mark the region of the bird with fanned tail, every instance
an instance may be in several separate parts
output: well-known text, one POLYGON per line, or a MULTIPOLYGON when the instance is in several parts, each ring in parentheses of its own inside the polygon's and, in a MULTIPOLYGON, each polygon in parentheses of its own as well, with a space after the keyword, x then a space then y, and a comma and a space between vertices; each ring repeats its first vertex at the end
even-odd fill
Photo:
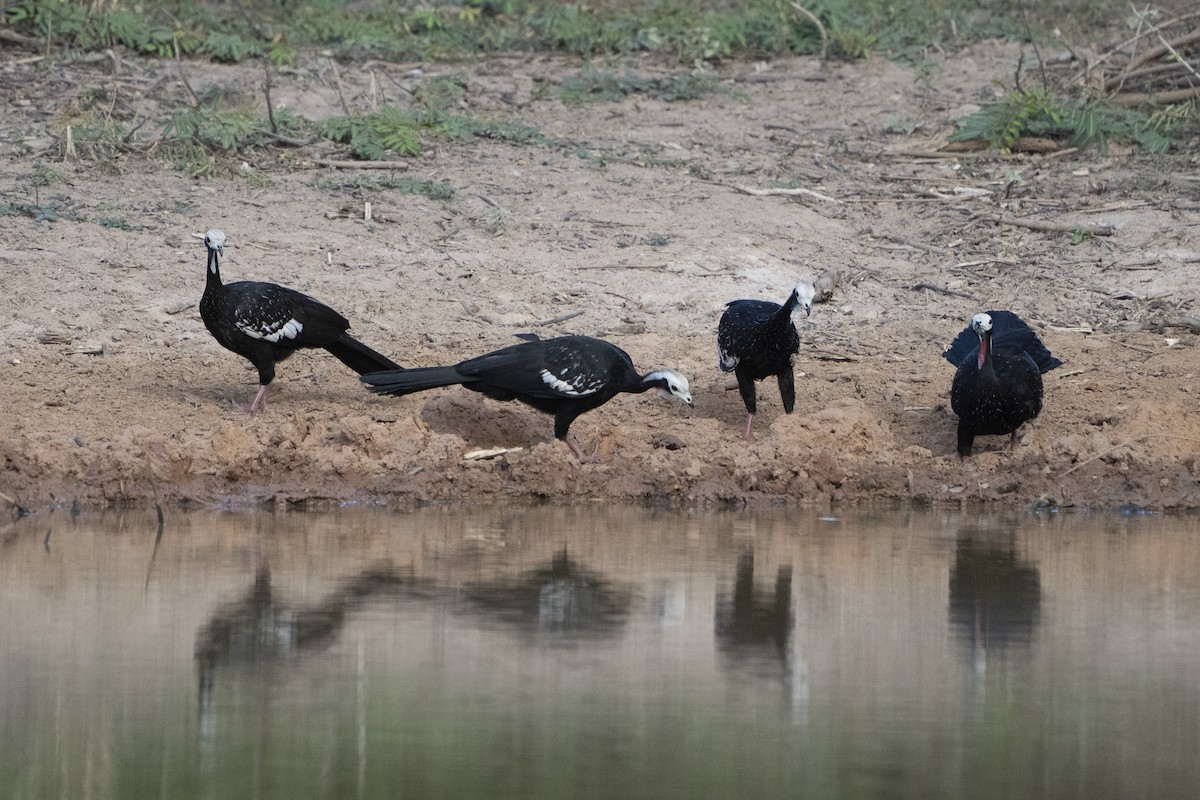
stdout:
POLYGON ((266 406, 268 386, 275 378, 275 365, 300 348, 323 348, 359 374, 389 370, 401 370, 401 366, 347 334, 349 321, 332 308, 309 296, 274 283, 251 281, 241 281, 223 284, 219 270, 219 261, 227 237, 221 230, 210 229, 204 237, 208 254, 206 287, 200 302, 200 314, 207 328, 219 344, 249 360, 258 371, 260 387, 249 409, 250 414, 266 406))
POLYGON ((517 400, 554 417, 554 436, 567 444, 580 461, 590 460, 568 434, 570 425, 581 414, 599 407, 620 393, 641 393, 651 389, 659 389, 659 394, 676 396, 692 407, 693 403, 687 379, 672 369, 656 369, 644 375, 637 373, 629 354, 605 340, 576 335, 542 339, 532 334, 522 334, 525 341, 452 365, 377 372, 363 375, 361 379, 376 393, 401 396, 441 386, 459 385, 499 401, 517 400))
POLYGON ((957 370, 952 382, 951 405, 958 418, 957 450, 964 462, 970 459, 975 436, 1011 434, 1010 449, 1017 445, 1017 428, 1038 416, 1043 404, 1043 374, 1061 365, 1061 361, 1053 356, 1032 329, 1014 313, 1006 310, 993 310, 974 315, 969 326, 958 335, 943 355, 957 370))
POLYGON ((720 369, 725 372, 734 372, 747 415, 744 437, 746 441, 752 440, 752 425, 756 410, 756 381, 776 376, 785 412, 790 415, 794 409, 795 395, 793 362, 799 349, 799 336, 791 316, 801 307, 810 316, 815 293, 813 285, 802 281, 796 285, 784 305, 768 301, 744 299, 729 302, 719 322, 717 341, 720 369))

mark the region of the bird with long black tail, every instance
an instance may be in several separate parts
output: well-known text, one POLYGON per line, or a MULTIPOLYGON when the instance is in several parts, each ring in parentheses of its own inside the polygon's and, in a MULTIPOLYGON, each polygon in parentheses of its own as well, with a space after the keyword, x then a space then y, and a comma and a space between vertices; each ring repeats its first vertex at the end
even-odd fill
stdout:
POLYGON ((1053 356, 1033 330, 1014 313, 1006 310, 993 310, 974 315, 969 326, 960 333, 943 355, 957 370, 952 383, 951 394, 952 409, 959 417, 957 450, 964 462, 970 459, 975 436, 1011 434, 1010 449, 1017 445, 1017 428, 1038 416, 1043 404, 1043 374, 1061 365, 1061 361, 1053 356))
POLYGON ((341 314, 312 297, 274 283, 250 281, 222 283, 218 265, 226 239, 222 230, 210 229, 204 239, 208 254, 206 287, 200 302, 200 312, 205 325, 220 345, 249 360, 258 371, 260 387, 249 409, 251 414, 266 405, 268 386, 275 378, 275 365, 300 348, 323 348, 358 374, 403 368, 348 334, 349 322, 341 314))
POLYGON ((799 282, 783 305, 768 301, 743 299, 729 302, 719 322, 717 341, 720 369, 725 372, 734 372, 747 413, 745 440, 752 440, 752 425, 756 410, 756 381, 776 375, 785 412, 790 415, 794 409, 795 393, 793 363, 799 348, 799 337, 792 316, 800 308, 810 315, 815 294, 814 286, 806 282, 799 282))
POLYGON ((644 375, 639 374, 625 351, 607 341, 585 336, 564 336, 542 340, 533 335, 522 335, 526 341, 449 366, 414 368, 365 374, 361 378, 376 393, 401 396, 441 386, 460 385, 496 400, 505 401, 517 400, 554 417, 554 436, 567 444, 580 461, 590 460, 568 434, 570 425, 579 416, 604 404, 619 393, 641 393, 651 389, 659 389, 659 394, 676 396, 692 407, 693 403, 687 379, 672 369, 656 369, 644 375))

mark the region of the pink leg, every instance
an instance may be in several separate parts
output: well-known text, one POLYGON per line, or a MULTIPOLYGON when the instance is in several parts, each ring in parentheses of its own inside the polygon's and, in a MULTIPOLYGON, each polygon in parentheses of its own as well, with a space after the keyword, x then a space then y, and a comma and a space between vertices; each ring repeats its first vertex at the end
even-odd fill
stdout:
POLYGON ((753 440, 752 431, 752 422, 754 417, 754 413, 749 413, 744 434, 744 438, 747 443, 753 440))
POLYGON ((256 394, 248 413, 252 415, 261 408, 261 409, 265 410, 267 403, 267 385, 263 385, 256 394))
POLYGON ((589 463, 600 460, 591 455, 585 454, 573 439, 573 438, 569 436, 564 439, 564 441, 576 456, 581 463, 589 463))

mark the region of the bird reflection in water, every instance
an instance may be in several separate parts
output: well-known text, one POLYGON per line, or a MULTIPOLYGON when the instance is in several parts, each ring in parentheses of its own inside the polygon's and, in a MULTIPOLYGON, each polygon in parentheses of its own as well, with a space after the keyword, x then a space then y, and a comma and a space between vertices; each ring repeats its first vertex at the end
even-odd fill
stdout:
POLYGON ((786 668, 793 625, 791 604, 792 586, 792 572, 790 564, 778 567, 773 590, 756 590, 754 583, 754 552, 749 548, 740 554, 737 563, 733 594, 719 592, 716 599, 715 628, 718 646, 722 652, 752 664, 761 663, 764 655, 769 654, 786 668))
POLYGON ((617 633, 629 617, 633 596, 632 587, 610 581, 600 574, 569 558, 565 548, 554 555, 549 565, 529 572, 516 579, 466 587, 462 595, 464 612, 495 620, 529 633, 569 634, 575 636, 607 636, 617 633))
POLYGON ((1040 577, 1037 567, 1019 558, 1011 541, 994 543, 968 535, 958 538, 955 550, 955 560, 949 577, 949 612, 951 628, 969 647, 976 671, 986 671, 988 651, 998 652, 1015 645, 1028 645, 1040 618, 1040 577))
POLYGON ((295 606, 282 600, 273 589, 269 565, 264 562, 257 566, 253 587, 243 598, 224 604, 215 611, 197 633, 194 654, 198 669, 198 701, 202 736, 211 736, 214 732, 213 698, 218 670, 256 667, 263 669, 293 662, 307 655, 319 652, 334 641, 344 626, 350 613, 376 596, 424 595, 428 588, 422 581, 389 569, 366 570, 346 580, 336 589, 316 603, 306 606, 295 606))

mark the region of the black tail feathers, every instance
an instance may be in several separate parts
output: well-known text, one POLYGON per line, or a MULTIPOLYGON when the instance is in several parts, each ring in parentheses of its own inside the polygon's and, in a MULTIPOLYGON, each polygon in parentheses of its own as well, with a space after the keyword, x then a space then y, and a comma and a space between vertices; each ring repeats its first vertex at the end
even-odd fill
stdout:
POLYGON ((363 374, 360 379, 370 387, 374 393, 401 396, 433 388, 464 383, 467 379, 452 366, 441 366, 437 367, 400 369, 363 374))
POLYGON ((326 350, 341 361, 348 367, 360 375, 368 373, 392 370, 403 370, 401 366, 347 334, 344 335, 324 346, 326 350))
MULTIPOLYGON (((1041 372, 1045 373, 1061 365, 1061 360, 1055 358, 1032 329, 1015 313, 1005 310, 991 310, 987 312, 993 322, 992 351, 999 354, 1024 352, 1032 357, 1041 372)), ((956 366, 973 356, 979 347, 979 337, 969 325, 955 338, 950 347, 941 355, 956 366)))

